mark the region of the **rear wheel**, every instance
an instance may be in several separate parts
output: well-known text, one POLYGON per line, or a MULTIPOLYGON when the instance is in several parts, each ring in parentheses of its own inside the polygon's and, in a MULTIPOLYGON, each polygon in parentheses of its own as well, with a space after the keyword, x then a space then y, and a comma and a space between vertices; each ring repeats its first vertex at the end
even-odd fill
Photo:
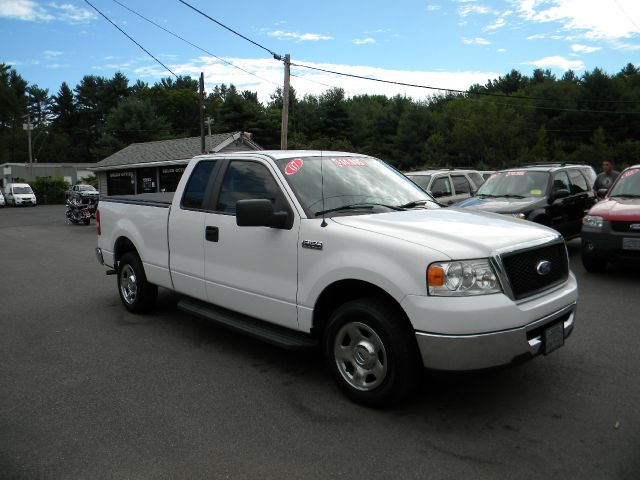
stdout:
POLYGON ((123 255, 118 265, 118 272, 117 277, 119 294, 123 304, 131 313, 143 313, 147 312, 154 306, 157 296, 157 286, 148 282, 140 259, 136 253, 130 252, 123 255))
POLYGON ((416 384, 420 366, 414 336, 401 311, 386 302, 371 298, 350 301, 338 308, 330 318, 324 336, 324 354, 336 382, 342 391, 355 402, 369 406, 382 407, 394 404, 406 397, 416 384))

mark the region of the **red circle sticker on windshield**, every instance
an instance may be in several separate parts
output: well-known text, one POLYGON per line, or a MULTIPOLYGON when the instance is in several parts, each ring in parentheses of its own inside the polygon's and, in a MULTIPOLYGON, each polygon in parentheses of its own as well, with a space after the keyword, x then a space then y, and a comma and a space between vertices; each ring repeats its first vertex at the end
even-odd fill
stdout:
POLYGON ((287 175, 291 175, 295 173, 300 169, 302 168, 303 164, 303 160, 298 158, 294 159, 287 164, 284 170, 285 174, 287 175))

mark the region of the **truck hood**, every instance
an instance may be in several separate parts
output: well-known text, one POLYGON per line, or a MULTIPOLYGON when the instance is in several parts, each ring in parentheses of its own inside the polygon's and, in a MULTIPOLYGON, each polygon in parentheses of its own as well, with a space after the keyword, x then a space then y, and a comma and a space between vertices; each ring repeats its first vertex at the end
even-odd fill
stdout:
POLYGON ((500 250, 517 248, 518 246, 533 245, 559 238, 559 234, 554 230, 525 220, 521 220, 492 213, 472 211, 450 207, 441 209, 426 209, 352 216, 337 216, 332 219, 338 224, 364 230, 421 245, 441 252, 452 259, 477 258, 484 258, 500 250))
POLYGON ((535 209, 541 201, 540 197, 516 198, 506 198, 502 197, 494 198, 471 197, 455 204, 455 207, 461 207, 497 213, 517 213, 529 210, 535 209))
POLYGON ((640 199, 636 198, 629 198, 609 197, 604 200, 599 202, 591 208, 588 214, 591 215, 602 216, 605 220, 614 221, 633 221, 640 220, 640 199))

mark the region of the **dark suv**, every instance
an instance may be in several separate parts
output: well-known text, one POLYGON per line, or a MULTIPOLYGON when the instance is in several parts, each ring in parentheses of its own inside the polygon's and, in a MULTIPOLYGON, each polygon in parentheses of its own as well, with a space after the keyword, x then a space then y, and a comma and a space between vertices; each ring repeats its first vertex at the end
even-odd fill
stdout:
POLYGON ((553 163, 530 165, 499 171, 490 176, 473 197, 458 203, 453 206, 474 209, 511 215, 518 218, 530 220, 556 229, 567 239, 580 236, 583 215, 596 203, 596 195, 592 188, 595 172, 591 166, 553 163))

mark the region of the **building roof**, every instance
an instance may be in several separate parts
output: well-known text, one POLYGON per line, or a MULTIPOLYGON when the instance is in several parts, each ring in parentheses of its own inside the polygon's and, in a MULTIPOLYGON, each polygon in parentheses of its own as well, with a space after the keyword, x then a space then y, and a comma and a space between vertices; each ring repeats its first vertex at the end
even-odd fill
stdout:
MULTIPOLYGON (((201 154, 201 137, 190 137, 184 138, 131 144, 123 149, 98 162, 95 166, 94 170, 98 171, 124 167, 145 166, 149 164, 184 163, 195 156, 201 154)), ((222 150, 233 151, 235 145, 240 150, 261 150, 260 146, 251 140, 249 135, 243 132, 214 134, 210 137, 205 135, 205 148, 207 152, 218 152, 222 150)))

